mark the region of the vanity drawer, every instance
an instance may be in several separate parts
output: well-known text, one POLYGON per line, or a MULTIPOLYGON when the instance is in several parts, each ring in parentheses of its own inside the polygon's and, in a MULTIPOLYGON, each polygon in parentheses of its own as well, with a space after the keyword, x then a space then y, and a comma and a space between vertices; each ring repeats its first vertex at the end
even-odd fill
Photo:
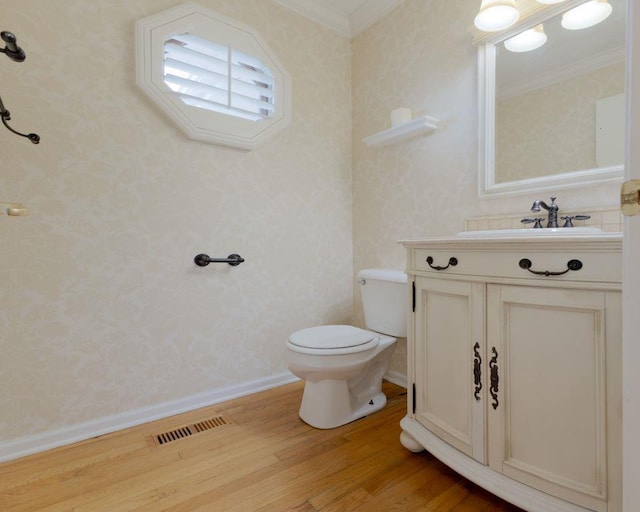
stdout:
POLYGON ((445 249, 429 249, 420 248, 411 250, 410 269, 423 273, 463 275, 487 278, 510 278, 583 281, 592 282, 608 282, 619 283, 622 279, 622 267, 621 254, 617 252, 559 252, 520 250, 498 252, 494 251, 477 251, 457 248, 445 249))

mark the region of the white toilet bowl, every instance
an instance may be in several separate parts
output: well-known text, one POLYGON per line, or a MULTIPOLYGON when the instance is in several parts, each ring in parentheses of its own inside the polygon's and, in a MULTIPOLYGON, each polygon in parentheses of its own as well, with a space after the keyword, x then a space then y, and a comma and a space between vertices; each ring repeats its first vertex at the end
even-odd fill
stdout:
POLYGON ((406 274, 398 270, 370 269, 361 271, 359 275, 366 325, 371 331, 345 325, 328 325, 308 328, 294 332, 286 342, 285 354, 289 369, 293 374, 306 381, 299 415, 307 423, 315 427, 326 429, 340 426, 378 411, 386 405, 386 398, 382 391, 382 379, 388 369, 395 346, 396 337, 406 337, 406 317, 407 311, 406 274))
POLYGON ((395 346, 396 338, 346 325, 328 325, 303 329, 292 334, 286 344, 286 358, 289 369, 293 374, 306 381, 299 416, 307 423, 317 428, 327 429, 340 426, 378 411, 386 405, 386 397, 382 391, 382 379, 388 368, 395 346))

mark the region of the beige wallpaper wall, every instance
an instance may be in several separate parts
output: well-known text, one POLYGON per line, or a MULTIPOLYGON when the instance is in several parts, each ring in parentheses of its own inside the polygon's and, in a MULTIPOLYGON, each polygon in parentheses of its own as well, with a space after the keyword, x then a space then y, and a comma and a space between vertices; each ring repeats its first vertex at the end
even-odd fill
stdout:
MULTIPOLYGON (((451 2, 447 0, 406 0, 401 6, 353 41, 353 170, 354 192, 354 259, 356 268, 375 266, 405 268, 405 249, 396 242, 401 239, 453 234, 461 230, 464 216, 471 215, 476 199, 477 112, 476 105, 476 50, 470 43, 469 31, 477 5, 473 0, 451 2), (368 148, 361 138, 389 127, 390 111, 398 107, 410 107, 415 115, 426 114, 441 119, 436 132, 393 145, 380 148, 368 148)), ((406 373, 406 344, 403 340, 394 354, 393 370, 406 373)))
MULTIPOLYGON (((0 0, 4 28, 15 32, 29 55, 22 65, 0 58, 1 93, 17 128, 40 133, 43 142, 37 147, 0 130, 0 201, 23 201, 31 212, 24 218, 0 217, 0 443, 196 394, 283 374, 282 342, 291 331, 317 323, 350 321, 353 313, 354 270, 369 267, 405 268, 405 255, 398 239, 452 234, 463 229, 465 217, 525 213, 539 194, 478 200, 477 195, 477 64, 470 31, 478 0, 408 0, 351 42, 266 0, 199 0, 202 4, 254 26, 292 74, 294 123, 262 149, 246 153, 187 140, 134 85, 133 21, 176 4, 177 0, 22 0, 18 3, 0 0), (384 148, 367 148, 361 138, 389 127, 390 110, 404 106, 442 120, 436 132, 384 148), (239 267, 214 266, 195 268, 191 259, 201 251, 220 257, 236 251, 248 260, 239 267)), ((616 204, 617 185, 558 192, 558 203, 574 210, 616 204)), ((406 372, 404 340, 394 355, 393 372, 406 372)), ((361 304, 356 293, 354 318, 361 323, 361 304)))
POLYGON ((255 27, 292 75, 294 117, 292 125, 259 150, 244 152, 188 140, 135 85, 134 69, 134 21, 177 4, 177 0, 20 0, 0 0, 3 30, 13 30, 28 56, 22 65, 0 57, 1 93, 16 128, 39 133, 43 141, 36 147, 0 128, 0 201, 21 201, 30 209, 27 218, 0 217, 0 443, 200 393, 281 374, 287 370, 283 362, 283 342, 292 330, 324 322, 347 322, 351 319, 353 286, 351 172, 350 43, 344 37, 266 0, 198 0, 202 4, 255 27), (247 261, 240 266, 214 265, 196 268, 192 258, 202 251, 219 258, 238 251, 247 261))
POLYGON ((589 73, 513 97, 496 101, 496 153, 495 170, 497 183, 564 172, 596 168, 596 104, 598 100, 622 93, 625 88, 625 63, 620 62, 589 73))
MULTIPOLYGON (((587 213, 597 206, 616 205, 619 189, 618 183, 576 189, 522 194, 506 198, 500 197, 481 199, 477 198, 478 120, 477 97, 477 50, 471 44, 471 28, 480 3, 475 0, 405 0, 396 10, 357 37, 352 43, 354 236, 354 260, 356 269, 373 266, 405 268, 405 251, 396 241, 402 239, 452 235, 464 229, 464 218, 485 215, 527 214, 534 199, 557 195, 561 209, 580 210, 587 213), (363 137, 388 128, 390 110, 408 106, 416 114, 428 114, 441 120, 436 132, 381 148, 368 148, 362 141, 363 137)), ((406 372, 406 345, 403 341, 394 355, 392 369, 400 373, 406 372)), ((361 319, 361 305, 356 297, 356 313, 361 319)))

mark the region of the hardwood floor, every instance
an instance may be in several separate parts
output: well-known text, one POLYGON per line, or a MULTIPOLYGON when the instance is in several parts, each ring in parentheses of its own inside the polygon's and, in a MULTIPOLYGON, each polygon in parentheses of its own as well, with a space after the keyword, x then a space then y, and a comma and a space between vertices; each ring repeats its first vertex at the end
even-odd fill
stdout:
POLYGON ((386 408, 371 416, 336 429, 314 430, 296 416, 304 384, 299 382, 181 415, 132 428, 0 465, 0 511, 5 512, 31 511, 46 512, 129 511, 142 512, 177 511, 192 512, 407 512, 448 511, 463 512, 520 511, 465 480, 427 453, 413 454, 399 444, 400 422, 406 411, 406 397, 403 388, 385 382, 383 389, 389 400, 386 408), (155 435, 212 418, 218 419, 206 424, 210 429, 159 446, 151 440, 155 435))

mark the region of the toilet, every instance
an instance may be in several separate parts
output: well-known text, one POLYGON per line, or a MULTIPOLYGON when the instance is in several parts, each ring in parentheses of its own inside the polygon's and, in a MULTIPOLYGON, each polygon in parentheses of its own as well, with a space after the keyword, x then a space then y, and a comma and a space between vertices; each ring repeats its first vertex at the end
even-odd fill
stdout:
POLYGON ((387 400, 381 388, 383 378, 389 366, 397 337, 407 337, 407 309, 406 274, 400 270, 377 269, 366 269, 358 274, 367 330, 347 325, 325 325, 303 329, 292 333, 286 343, 285 355, 289 370, 300 379, 306 381, 299 413, 300 418, 313 427, 324 429, 334 428, 371 414, 383 408, 387 400))

